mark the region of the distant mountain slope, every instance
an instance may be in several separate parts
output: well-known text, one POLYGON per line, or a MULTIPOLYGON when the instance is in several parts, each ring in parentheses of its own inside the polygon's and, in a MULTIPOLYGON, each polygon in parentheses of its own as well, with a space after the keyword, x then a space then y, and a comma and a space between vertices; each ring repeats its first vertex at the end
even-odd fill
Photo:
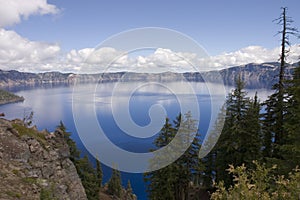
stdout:
MULTIPOLYGON (((239 75, 240 75, 242 79, 245 83, 245 87, 248 88, 270 88, 278 81, 279 67, 279 63, 269 63, 257 64, 251 63, 245 65, 233 67, 225 69, 219 71, 223 79, 225 85, 234 85, 236 77, 237 79, 239 75)), ((288 65, 285 70, 285 77, 288 79, 292 79, 293 70, 297 64, 293 64, 295 65, 288 65)), ((211 72, 206 73, 204 74, 209 78, 207 79, 213 80, 213 78, 216 72, 211 72)))
POLYGON ((42 73, 34 74, 36 73, 21 72, 14 70, 6 71, 0 70, 0 86, 3 87, 8 86, 29 85, 38 85, 46 83, 69 83, 70 79, 70 73, 50 72, 42 73))
MULTIPOLYGON (((274 83, 278 80, 279 67, 279 63, 271 63, 255 64, 251 63, 246 65, 238 66, 225 69, 218 71, 213 71, 201 73, 195 72, 189 72, 181 74, 169 72, 157 74, 151 73, 127 73, 123 72, 100 74, 79 74, 55 72, 37 73, 26 73, 13 70, 9 71, 4 71, 0 70, 0 87, 23 86, 21 85, 39 86, 45 84, 73 84, 75 80, 81 83, 111 82, 122 81, 160 81, 164 82, 169 81, 177 81, 186 80, 190 81, 203 82, 204 78, 207 81, 215 82, 215 75, 221 74, 223 80, 226 85, 233 85, 236 78, 240 75, 246 84, 246 88, 271 88, 274 83)), ((292 72, 295 66, 296 65, 288 65, 286 68, 286 76, 289 80, 292 76, 292 72)))

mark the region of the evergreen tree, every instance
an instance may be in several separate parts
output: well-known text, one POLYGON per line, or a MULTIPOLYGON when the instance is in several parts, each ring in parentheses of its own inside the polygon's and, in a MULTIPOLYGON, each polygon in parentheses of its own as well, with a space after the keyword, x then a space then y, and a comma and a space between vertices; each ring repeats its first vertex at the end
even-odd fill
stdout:
POLYGON ((100 187, 102 186, 102 182, 103 174, 101 164, 99 160, 100 159, 96 159, 96 173, 98 185, 100 187))
POLYGON ((114 195, 118 197, 121 197, 122 187, 121 182, 121 178, 120 171, 119 171, 115 169, 113 169, 111 178, 110 179, 108 182, 108 193, 112 195, 114 195))
POLYGON ((224 126, 220 137, 215 147, 216 159, 215 163, 216 167, 216 178, 217 182, 223 180, 227 186, 233 183, 230 181, 232 180, 231 176, 226 172, 229 164, 237 163, 241 164, 241 156, 239 151, 238 153, 238 148, 240 147, 239 142, 240 142, 239 137, 241 136, 243 127, 241 127, 242 123, 241 122, 244 118, 246 111, 246 102, 248 102, 248 99, 246 99, 246 94, 243 89, 244 85, 240 77, 236 82, 236 88, 228 95, 226 103, 226 113, 224 126))
POLYGON ((288 105, 289 97, 287 92, 287 88, 286 79, 284 74, 286 66, 286 60, 288 52, 289 40, 289 35, 293 35, 297 33, 297 29, 291 27, 292 20, 286 14, 287 8, 282 8, 282 12, 280 17, 276 20, 278 24, 282 26, 282 30, 278 32, 281 36, 281 46, 280 63, 279 78, 278 82, 273 86, 274 92, 266 101, 264 105, 266 108, 264 116, 263 125, 263 149, 264 147, 263 154, 266 160, 270 165, 275 164, 279 165, 279 169, 284 168, 285 163, 283 162, 283 158, 280 151, 281 146, 285 144, 286 132, 284 125, 286 121, 286 116, 288 112, 288 105))
POLYGON ((298 165, 300 167, 300 67, 295 68, 293 78, 290 82, 288 89, 289 98, 286 117, 286 121, 284 127, 286 135, 283 142, 283 145, 280 146, 280 153, 283 159, 284 165, 281 166, 285 174, 289 172, 298 165))
POLYGON ((210 130, 209 134, 202 145, 202 149, 199 155, 201 157, 203 157, 203 162, 205 166, 205 168, 203 178, 203 183, 205 188, 209 189, 213 188, 213 184, 215 179, 216 173, 216 167, 215 163, 216 157, 216 147, 214 147, 216 141, 218 141, 221 132, 222 132, 226 114, 226 104, 224 104, 221 108, 217 118, 214 126, 212 130, 210 130), (205 157, 203 156, 208 152, 209 152, 205 157))
POLYGON ((226 169, 227 169, 229 164, 239 165, 246 164, 250 166, 252 165, 252 161, 261 158, 260 148, 261 148, 259 114, 259 104, 256 95, 253 101, 246 96, 247 94, 244 90, 244 84, 240 77, 236 80, 236 88, 228 95, 226 105, 227 110, 226 111, 224 126, 220 137, 213 151, 215 158, 215 162, 216 182, 223 180, 226 187, 233 184, 231 175, 227 173, 226 169))
POLYGON ((134 196, 133 191, 131 185, 130 180, 128 180, 126 190, 126 197, 125 198, 126 200, 129 199, 131 200, 135 198, 135 194, 134 196))
MULTIPOLYGON (((184 115, 183 121, 181 114, 176 118, 173 125, 170 123, 168 118, 167 118, 164 126, 161 131, 159 135, 156 139, 154 143, 157 148, 163 147, 169 144, 169 143, 175 136, 178 130, 180 132, 181 136, 177 144, 171 148, 180 148, 191 142, 193 140, 191 145, 189 147, 183 154, 181 157, 171 164, 159 170, 145 174, 145 181, 149 182, 148 189, 150 199, 161 200, 165 199, 184 200, 188 198, 189 190, 189 186, 190 182, 199 183, 201 178, 201 170, 203 170, 203 166, 201 162, 198 158, 198 153, 200 148, 198 131, 196 127, 196 121, 192 117, 190 111, 184 115)), ((151 163, 152 164, 160 162, 161 159, 165 159, 163 155, 155 155, 155 156, 151 163)))
POLYGON ((190 146, 180 158, 173 163, 174 171, 174 176, 176 177, 174 185, 175 189, 175 199, 177 200, 188 199, 190 183, 193 183, 193 185, 197 185, 201 184, 202 180, 202 173, 204 170, 204 165, 200 159, 198 158, 198 154, 201 146, 199 140, 200 136, 198 131, 196 127, 197 121, 192 118, 191 112, 189 112, 184 115, 184 119, 182 121, 177 120, 179 119, 181 120, 181 114, 174 122, 175 126, 175 130, 181 133, 182 137, 180 142, 186 143, 181 146, 185 146, 193 140, 190 146))
POLYGON ((65 126, 61 120, 60 123, 57 127, 57 129, 61 131, 63 134, 64 139, 68 145, 69 147, 70 155, 70 159, 73 163, 75 165, 76 169, 86 193, 88 199, 91 200, 98 200, 99 198, 99 189, 100 189, 98 180, 96 172, 94 168, 86 155, 82 158, 80 156, 80 152, 77 148, 76 144, 71 138, 71 133, 67 131, 66 127, 65 126))
POLYGON ((91 200, 98 200, 99 198, 99 189, 100 189, 97 177, 96 172, 94 168, 89 160, 87 155, 86 155, 78 160, 77 160, 75 165, 79 176, 80 178, 86 193, 88 199, 91 200))
POLYGON ((128 180, 126 189, 128 193, 131 193, 132 195, 133 191, 131 185, 130 180, 128 180))
POLYGON ((253 160, 260 161, 262 160, 262 154, 261 150, 262 142, 261 138, 262 134, 261 128, 260 113, 260 104, 258 100, 257 93, 256 93, 254 97, 254 99, 249 100, 249 106, 245 114, 245 121, 241 124, 244 126, 241 137, 241 145, 240 149, 242 153, 242 157, 243 163, 247 164, 249 168, 255 167, 252 163, 253 160))
MULTIPOLYGON (((149 199, 156 200, 170 199, 170 200, 174 199, 174 193, 173 195, 174 190, 173 185, 171 179, 175 177, 172 177, 173 166, 171 165, 170 165, 154 172, 145 173, 145 177, 144 180, 149 183, 147 189, 147 191, 149 195, 149 199)), ((154 144, 157 148, 161 148, 169 144, 170 140, 171 141, 175 134, 174 129, 168 118, 166 118, 165 123, 159 134, 159 135, 160 136, 155 139, 154 144)), ((164 155, 160 155, 156 154, 150 164, 153 165, 160 164, 161 160, 165 160, 164 155)), ((156 149, 151 149, 152 152, 156 149)))
POLYGON ((273 156, 274 145, 273 140, 274 136, 274 132, 273 123, 274 125, 273 116, 273 110, 272 112, 273 106, 273 102, 275 102, 276 101, 273 96, 270 96, 269 99, 262 104, 265 108, 265 110, 262 116, 263 119, 261 123, 262 123, 262 141, 263 145, 262 148, 263 148, 262 152, 264 160, 265 161, 273 156))
POLYGON ((66 127, 65 126, 61 120, 60 123, 57 127, 57 129, 61 130, 62 131, 64 135, 64 139, 68 145, 69 147, 70 155, 70 159, 76 166, 76 162, 79 158, 80 160, 80 152, 77 147, 75 142, 71 139, 71 133, 67 131, 66 127))

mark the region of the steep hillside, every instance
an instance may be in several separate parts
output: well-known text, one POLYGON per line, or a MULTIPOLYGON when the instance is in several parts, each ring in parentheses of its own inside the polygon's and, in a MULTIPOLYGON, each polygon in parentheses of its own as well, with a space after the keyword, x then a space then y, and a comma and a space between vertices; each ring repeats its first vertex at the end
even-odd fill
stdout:
MULTIPOLYGON (((245 87, 248 88, 270 88, 278 81, 279 67, 279 63, 268 63, 258 64, 252 63, 246 65, 228 68, 228 69, 221 70, 220 72, 223 78, 224 83, 227 85, 234 85, 236 79, 240 74, 242 79, 245 83, 245 87)), ((288 79, 292 79, 293 69, 294 69, 294 65, 288 65, 285 70, 285 77, 288 79)))
POLYGON ((0 86, 15 86, 26 85, 30 85, 34 86, 49 83, 70 83, 72 75, 73 74, 67 73, 53 72, 39 73, 37 74, 33 73, 21 72, 14 70, 6 71, 0 70, 0 86))
POLYGON ((74 199, 83 200, 87 199, 85 193, 84 189, 79 178, 75 167, 69 158, 69 148, 62 138, 62 134, 58 131, 50 134, 46 131, 39 132, 34 128, 27 128, 22 121, 18 120, 9 121, 4 119, 0 119, 0 199, 10 200, 20 199, 24 200, 45 199, 74 199))

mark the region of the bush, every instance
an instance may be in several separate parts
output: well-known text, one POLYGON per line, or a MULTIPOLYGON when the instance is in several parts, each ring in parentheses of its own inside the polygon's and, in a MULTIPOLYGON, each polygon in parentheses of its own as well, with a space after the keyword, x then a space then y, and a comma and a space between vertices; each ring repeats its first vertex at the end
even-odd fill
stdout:
POLYGON ((228 170, 233 176, 234 185, 226 189, 223 182, 218 183, 216 186, 217 190, 212 194, 211 199, 216 200, 227 200, 240 199, 251 200, 262 199, 260 200, 279 199, 292 200, 300 198, 300 170, 297 168, 289 174, 288 178, 281 176, 275 177, 269 173, 277 167, 275 166, 271 168, 266 168, 265 165, 261 165, 254 161, 256 168, 255 170, 247 170, 245 165, 240 166, 235 168, 231 164, 228 170))

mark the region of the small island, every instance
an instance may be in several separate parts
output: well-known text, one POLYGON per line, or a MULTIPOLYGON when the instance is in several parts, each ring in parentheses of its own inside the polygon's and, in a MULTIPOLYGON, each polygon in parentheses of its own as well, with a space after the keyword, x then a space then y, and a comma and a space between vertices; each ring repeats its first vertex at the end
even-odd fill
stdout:
POLYGON ((4 90, 0 89, 0 105, 8 104, 9 103, 13 103, 20 102, 24 101, 24 97, 20 96, 22 97, 19 96, 4 90))

